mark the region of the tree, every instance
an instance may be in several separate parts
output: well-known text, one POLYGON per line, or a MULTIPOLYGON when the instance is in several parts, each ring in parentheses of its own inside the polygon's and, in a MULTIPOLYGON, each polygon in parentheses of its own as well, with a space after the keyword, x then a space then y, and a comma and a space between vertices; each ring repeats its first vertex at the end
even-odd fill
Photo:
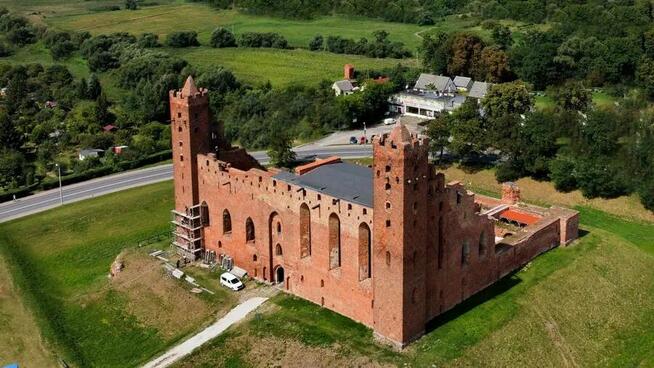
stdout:
POLYGON ((430 139, 430 147, 433 152, 438 154, 439 160, 438 158, 439 164, 442 160, 445 148, 447 148, 451 134, 450 132, 449 115, 441 115, 427 124, 427 135, 430 139))
POLYGON ((110 103, 103 92, 98 97, 96 101, 95 111, 95 115, 98 123, 102 125, 110 122, 111 114, 109 111, 110 103))
POLYGON ((270 147, 268 151, 268 154, 271 159, 271 163, 276 166, 283 167, 288 167, 293 163, 296 157, 295 153, 292 149, 292 138, 290 134, 278 124, 273 124, 270 139, 270 147))
POLYGON ((125 0, 125 9, 130 10, 137 10, 138 8, 138 0, 125 0))
POLYGON ((448 34, 441 32, 432 35, 428 34, 424 36, 421 47, 423 60, 422 61, 423 65, 431 72, 438 74, 442 74, 446 72, 450 56, 447 47, 448 34))
POLYGON ((513 42, 512 34, 509 28, 506 26, 498 24, 492 30, 491 35, 494 42, 498 45, 500 49, 505 50, 509 49, 513 42))
POLYGON ((159 42, 159 38, 157 34, 151 33, 144 33, 138 38, 137 42, 138 46, 142 48, 157 48, 162 46, 159 42))
POLYGON ((513 79, 513 74, 510 70, 509 65, 509 59, 507 54, 503 51, 494 47, 487 47, 483 49, 479 58, 473 66, 473 69, 470 71, 475 79, 493 83, 498 83, 507 81, 513 79))
POLYGON ((455 35, 448 40, 448 49, 450 57, 447 67, 448 73, 452 75, 463 75, 465 76, 473 74, 474 66, 478 64, 483 48, 484 50, 485 45, 482 39, 475 35, 467 33, 460 33, 455 35))
POLYGON ((455 110, 451 116, 450 124, 451 140, 449 147, 454 154, 461 156, 465 158, 479 155, 488 148, 488 143, 486 139, 486 130, 485 123, 480 115, 477 103, 472 99, 468 99, 459 109, 455 110))
POLYGON ((643 56, 640 60, 637 68, 636 75, 637 80, 640 84, 645 90, 650 97, 654 97, 654 58, 647 57, 643 56))
POLYGON ((547 32, 532 32, 527 33, 521 41, 512 50, 511 66, 519 78, 532 84, 536 90, 543 90, 546 86, 554 84, 560 80, 562 72, 559 63, 554 60, 557 55, 557 50, 562 40, 557 35, 547 32))
POLYGON ((554 99, 558 107, 563 110, 570 111, 580 111, 585 112, 589 110, 592 104, 592 94, 584 87, 582 83, 573 81, 569 81, 557 89, 554 96, 554 99))
POLYGON ((503 115, 514 114, 523 114, 530 110, 533 104, 533 99, 528 90, 526 85, 521 81, 509 82, 511 83, 496 84, 491 86, 486 96, 482 101, 482 105, 487 115, 491 118, 497 118, 503 115))
POLYGON ((22 153, 14 150, 2 149, 0 152, 0 187, 15 188, 25 184, 26 175, 25 174, 25 167, 26 163, 25 158, 22 153))
POLYGON ((167 36, 166 43, 168 46, 176 48, 181 48, 194 46, 198 46, 200 45, 197 39, 197 32, 193 31, 180 31, 171 33, 167 36))
POLYGON ((210 43, 212 47, 216 48, 237 47, 236 39, 233 33, 229 30, 222 27, 218 27, 212 32, 211 39, 210 43))
POLYGON ((96 74, 91 74, 91 75, 88 82, 88 87, 86 95, 88 99, 96 99, 100 96, 102 92, 102 88, 98 77, 96 74))
POLYGON ((4 110, 0 112, 0 147, 4 149, 13 149, 18 150, 22 145, 23 141, 23 137, 17 129, 8 113, 4 110))
POLYGON ((309 49, 312 51, 321 51, 323 50, 323 46, 324 40, 322 35, 317 35, 310 41, 309 45, 309 49))
POLYGON ((86 99, 88 96, 88 84, 85 78, 81 78, 77 83, 76 93, 78 98, 81 99, 86 99))
POLYGON ((549 176, 555 187, 558 191, 567 192, 577 189, 578 185, 576 177, 576 170, 575 161, 567 155, 560 155, 550 162, 549 167, 550 172, 549 176))

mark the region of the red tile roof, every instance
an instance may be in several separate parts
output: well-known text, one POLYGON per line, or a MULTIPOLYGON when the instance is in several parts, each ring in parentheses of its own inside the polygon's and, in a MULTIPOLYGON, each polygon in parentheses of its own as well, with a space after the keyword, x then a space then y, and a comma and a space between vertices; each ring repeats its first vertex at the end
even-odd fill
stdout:
POLYGON ((518 211, 513 209, 507 209, 500 214, 500 218, 506 219, 510 221, 515 221, 522 224, 530 225, 534 224, 539 221, 543 217, 536 215, 518 211))

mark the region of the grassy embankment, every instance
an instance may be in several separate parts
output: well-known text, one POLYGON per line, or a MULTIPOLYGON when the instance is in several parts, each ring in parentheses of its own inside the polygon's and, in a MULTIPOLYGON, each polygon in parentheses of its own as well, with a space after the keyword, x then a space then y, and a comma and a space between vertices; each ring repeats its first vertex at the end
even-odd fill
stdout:
MULTIPOLYGON (((67 206, 0 225, 0 254, 8 264, 18 292, 34 315, 43 335, 51 348, 59 356, 79 367, 93 366, 120 367, 135 366, 196 330, 233 305, 233 296, 218 288, 214 296, 190 294, 185 284, 166 277, 158 263, 142 251, 133 250, 137 242, 169 230, 169 211, 172 206, 172 186, 170 182, 157 184, 113 194, 67 206), (118 255, 125 262, 125 270, 112 280, 107 277, 110 265, 118 255)), ((15 331, 17 340, 37 346, 40 340, 28 323, 24 331, 15 331)), ((6 339, 0 339, 1 351, 8 351, 10 360, 23 359, 22 353, 13 351, 6 339)), ((10 313, 17 316, 26 313, 22 310, 10 313)))

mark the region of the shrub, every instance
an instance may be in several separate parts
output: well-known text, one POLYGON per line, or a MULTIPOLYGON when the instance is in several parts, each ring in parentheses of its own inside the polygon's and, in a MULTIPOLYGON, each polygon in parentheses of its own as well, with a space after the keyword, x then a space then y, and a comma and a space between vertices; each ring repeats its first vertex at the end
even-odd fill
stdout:
POLYGON ((177 48, 181 48, 194 46, 198 46, 200 45, 197 39, 197 32, 193 31, 178 31, 180 32, 175 32, 168 35, 166 41, 166 45, 177 48))
POLYGON ((323 50, 324 39, 322 35, 317 35, 310 41, 309 45, 309 49, 312 51, 318 51, 323 50))
POLYGON ((215 29, 212 33, 210 42, 212 47, 216 48, 237 47, 236 39, 233 33, 229 30, 222 27, 220 27, 215 29))
POLYGON ((147 48, 154 48, 161 47, 161 44, 159 42, 159 36, 153 33, 144 33, 138 38, 137 43, 138 47, 147 48))
POLYGON ((279 34, 275 33, 267 33, 247 32, 242 34, 239 38, 238 45, 241 47, 264 48, 273 48, 284 49, 288 48, 288 41, 284 37, 279 34))
POLYGON ((568 192, 577 189, 578 185, 575 173, 575 165, 574 160, 566 156, 558 156, 557 158, 551 161, 549 166, 550 170, 550 178, 554 184, 556 189, 562 192, 568 192))

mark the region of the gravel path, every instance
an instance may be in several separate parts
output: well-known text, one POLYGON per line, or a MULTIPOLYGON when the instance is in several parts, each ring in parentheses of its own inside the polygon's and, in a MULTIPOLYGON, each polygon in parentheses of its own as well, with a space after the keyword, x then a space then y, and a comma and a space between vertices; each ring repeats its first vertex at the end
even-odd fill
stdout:
POLYGON ((185 356, 190 354, 191 352, 205 343, 218 336, 233 324, 243 319, 249 313, 253 311, 266 301, 268 298, 258 297, 254 297, 240 304, 235 307, 223 317, 215 323, 182 343, 172 348, 164 354, 144 365, 143 368, 162 368, 167 367, 185 356))

